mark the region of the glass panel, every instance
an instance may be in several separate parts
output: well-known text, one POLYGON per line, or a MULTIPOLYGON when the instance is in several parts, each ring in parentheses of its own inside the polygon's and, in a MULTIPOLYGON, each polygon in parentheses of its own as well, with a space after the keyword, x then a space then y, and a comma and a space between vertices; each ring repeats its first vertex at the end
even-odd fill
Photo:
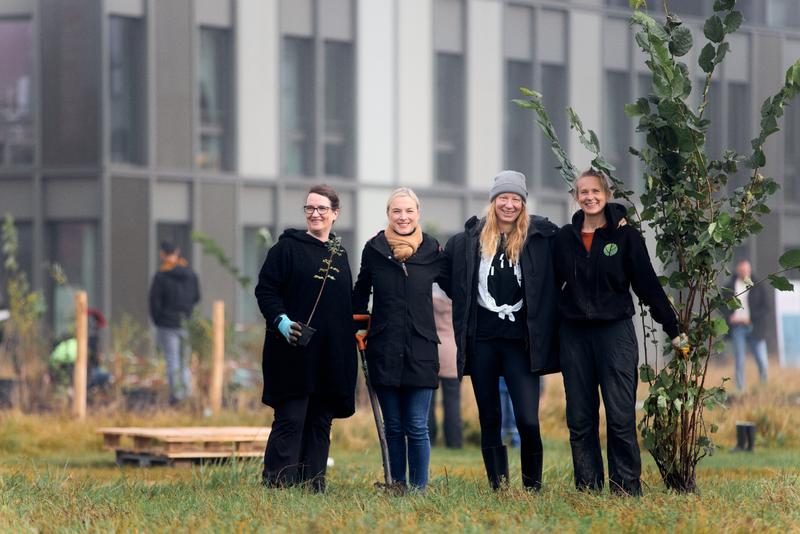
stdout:
POLYGON ((33 61, 32 23, 27 19, 0 20, 0 166, 19 165, 28 165, 32 163, 34 146, 32 123, 32 83, 33 61))
MULTIPOLYGON (((728 138, 727 147, 745 156, 749 155, 750 149, 750 140, 752 136, 750 129, 750 103, 749 86, 745 83, 729 82, 728 87, 728 138)), ((735 176, 731 177, 732 184, 735 188, 743 185, 748 176, 748 169, 742 168, 735 176)))
POLYGON ((628 151, 631 142, 633 123, 624 113, 624 106, 631 102, 628 73, 612 71, 607 71, 605 76, 606 80, 605 93, 606 101, 604 123, 604 134, 605 148, 601 143, 601 148, 608 161, 616 167, 616 176, 627 182, 630 178, 630 160, 631 156, 628 151))
POLYGON ((305 38, 284 37, 283 41, 281 67, 281 122, 283 147, 282 166, 284 174, 311 176, 315 175, 313 122, 314 112, 314 85, 313 40, 305 38))
POLYGON ((706 140, 706 153, 713 159, 720 159, 724 148, 723 145, 724 132, 721 130, 722 126, 722 107, 720 86, 720 82, 712 81, 708 93, 708 103, 705 110, 704 117, 712 122, 708 130, 706 140))
POLYGON ((767 11, 767 25, 774 27, 789 27, 796 28, 800 27, 800 2, 797 0, 768 0, 767 11))
POLYGON ((529 184, 533 184, 534 176, 533 156, 535 117, 530 111, 521 109, 510 100, 522 98, 519 87, 531 87, 533 82, 533 68, 531 63, 522 61, 506 61, 506 98, 503 106, 506 111, 506 141, 505 145, 506 155, 506 168, 522 172, 527 176, 529 184))
MULTIPOLYGON (((668 5, 670 11, 680 15, 702 17, 705 13, 705 4, 711 2, 704 2, 696 0, 669 0, 668 5)), ((663 10, 659 12, 663 15, 663 10)), ((660 1, 659 4, 659 8, 661 8, 660 1)))
POLYGON ((795 104, 784 107, 785 114, 784 125, 785 138, 784 147, 784 181, 783 186, 787 199, 796 203, 800 203, 800 105, 795 104))
POLYGON ((326 175, 353 177, 353 121, 354 81, 353 62, 353 44, 348 42, 326 41, 324 45, 325 57, 325 108, 324 171, 326 175))
POLYGON ((95 223, 49 223, 49 259, 62 267, 67 280, 66 284, 58 285, 48 282, 52 288, 51 310, 55 336, 66 334, 74 325, 74 292, 79 289, 87 290, 89 306, 96 306, 99 295, 99 269, 97 249, 97 228, 95 223))
POLYGON ((116 162, 138 164, 144 163, 145 142, 144 144, 145 82, 143 24, 141 19, 114 16, 109 20, 109 89, 111 130, 110 135, 111 161, 116 162))
POLYGON ((242 321, 246 324, 258 324, 263 322, 263 319, 252 291, 258 281, 258 276, 261 268, 266 256, 267 250, 263 240, 259 235, 259 233, 262 227, 245 227, 243 239, 243 275, 249 277, 251 281, 251 285, 245 290, 243 290, 243 297, 241 300, 241 313, 242 321))
POLYGON ((200 33, 199 96, 200 120, 200 151, 197 158, 199 168, 231 170, 231 120, 232 114, 231 79, 230 30, 201 28, 200 33))
POLYGON ((441 182, 452 183, 464 183, 464 106, 465 102, 464 91, 464 64, 462 55, 439 52, 435 57, 436 81, 435 93, 436 113, 436 179, 441 182))
MULTIPOLYGON (((17 233, 18 247, 16 259, 19 270, 26 275, 28 283, 32 284, 33 242, 33 229, 31 223, 15 221, 15 226, 17 233)), ((5 268, 5 256, 0 250, 0 310, 8 308, 7 288, 8 274, 5 268)))
MULTIPOLYGON (((543 102, 549 113, 557 135, 562 143, 566 143, 569 133, 568 120, 566 112, 568 93, 566 68, 562 65, 541 65, 542 78, 541 82, 543 98, 543 102)), ((550 142, 540 134, 542 145, 541 151, 542 155, 541 165, 542 185, 562 190, 567 187, 559 173, 555 168, 559 163, 550 146, 550 142)), ((528 118, 533 125, 533 117, 528 118)))
MULTIPOLYGON (((628 184, 635 193, 640 194, 644 192, 644 175, 645 165, 638 157, 631 155, 630 157, 635 159, 634 167, 635 173, 631 180, 627 182, 628 184)), ((652 75, 648 73, 639 73, 636 78, 637 89, 635 98, 645 97, 652 92, 652 75)), ((634 131, 633 136, 634 140, 633 143, 637 149, 641 150, 646 147, 646 134, 635 131, 638 124, 638 119, 635 120, 627 119, 634 131)))

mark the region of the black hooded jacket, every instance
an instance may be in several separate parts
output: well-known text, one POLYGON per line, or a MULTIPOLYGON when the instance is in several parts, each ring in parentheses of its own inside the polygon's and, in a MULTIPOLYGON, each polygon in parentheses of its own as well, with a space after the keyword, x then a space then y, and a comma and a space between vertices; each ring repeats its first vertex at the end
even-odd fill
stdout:
POLYGON ((167 270, 161 270, 156 273, 152 281, 149 293, 149 304, 150 314, 154 324, 158 327, 165 328, 180 328, 183 321, 190 317, 194 306, 199 302, 201 297, 197 276, 189 267, 179 264, 167 270))
MULTIPOLYGON (((520 259, 522 275, 526 315, 526 341, 529 352, 531 372, 538 375, 559 372, 557 289, 553 258, 554 242, 559 228, 544 217, 531 216, 528 234, 520 259)), ((445 288, 453 302, 453 325, 458 350, 457 363, 459 378, 470 373, 470 361, 474 353, 477 322, 477 308, 479 249, 479 235, 485 221, 472 216, 465 224, 465 231, 455 235, 447 243, 445 251, 450 271, 450 284, 445 288)))
POLYGON ((353 292, 353 305, 355 313, 366 313, 370 295, 373 294, 372 315, 366 352, 370 377, 373 384, 396 387, 402 386, 435 388, 438 383, 438 337, 434 320, 432 298, 432 283, 437 282, 443 283, 446 266, 439 242, 425 233, 417 250, 402 263, 394 259, 384 232, 382 231, 366 243, 362 254, 360 271, 353 292))
POLYGON ((293 321, 306 323, 322 286, 321 269, 331 255, 325 243, 309 235, 305 230, 287 229, 269 252, 260 272, 255 295, 267 326, 263 351, 263 364, 264 386, 262 402, 274 407, 289 399, 313 396, 324 398, 334 417, 346 417, 354 414, 357 362, 351 299, 352 279, 346 252, 334 256, 332 264, 336 271, 331 271, 310 324, 316 331, 306 347, 291 346, 277 330, 274 319, 284 313, 293 321))
POLYGON ((589 253, 585 249, 580 233, 585 216, 580 210, 573 215, 572 224, 566 225, 558 232, 556 254, 556 268, 559 278, 559 286, 563 286, 559 301, 559 309, 563 319, 581 321, 612 321, 633 317, 635 310, 630 289, 649 307, 653 317, 672 339, 679 334, 677 318, 652 266, 644 239, 636 229, 629 225, 618 227, 622 214, 610 204, 605 206, 606 227, 596 229, 589 253))

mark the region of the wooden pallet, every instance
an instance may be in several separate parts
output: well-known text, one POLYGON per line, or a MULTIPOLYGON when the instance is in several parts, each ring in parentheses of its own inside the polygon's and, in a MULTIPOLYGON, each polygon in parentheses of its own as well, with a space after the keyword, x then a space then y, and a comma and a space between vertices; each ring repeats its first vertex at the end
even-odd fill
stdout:
POLYGON ((127 427, 103 427, 95 430, 103 436, 105 450, 115 451, 118 465, 134 464, 139 466, 188 464, 210 460, 220 460, 234 457, 238 458, 259 457, 263 455, 270 428, 266 427, 183 427, 161 428, 127 427))

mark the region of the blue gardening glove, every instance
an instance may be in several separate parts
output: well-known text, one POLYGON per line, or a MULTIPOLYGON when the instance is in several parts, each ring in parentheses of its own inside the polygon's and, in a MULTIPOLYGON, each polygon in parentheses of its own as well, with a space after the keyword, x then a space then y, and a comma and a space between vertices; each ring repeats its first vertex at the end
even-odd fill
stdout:
POLYGON ((285 338, 290 345, 295 345, 300 336, 301 330, 298 324, 290 320, 286 314, 281 314, 276 320, 278 330, 285 338))

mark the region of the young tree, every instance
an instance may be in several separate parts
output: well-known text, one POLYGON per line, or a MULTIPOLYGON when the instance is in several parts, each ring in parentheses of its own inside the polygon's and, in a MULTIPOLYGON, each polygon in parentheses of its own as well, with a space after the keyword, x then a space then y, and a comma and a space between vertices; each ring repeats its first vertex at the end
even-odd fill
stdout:
MULTIPOLYGON (((716 431, 715 425, 706 425, 703 413, 726 401, 725 385, 707 386, 706 374, 710 358, 724 350, 723 336, 729 328, 718 312, 723 308, 735 309, 741 306, 738 295, 727 294, 717 281, 728 272, 734 248, 762 230, 759 218, 770 211, 767 202, 780 186, 771 178, 760 173, 766 162, 763 146, 769 136, 779 131, 778 121, 789 102, 800 90, 800 59, 787 71, 783 87, 761 105, 760 132, 751 142, 752 151, 744 156, 727 149, 718 160, 710 157, 706 149, 707 132, 713 126, 705 115, 712 75, 731 47, 725 37, 739 29, 743 15, 735 9, 736 0, 714 0, 713 13, 703 24, 707 41, 699 56, 699 65, 705 74, 701 104, 695 109, 691 104, 692 79, 688 66, 680 60, 693 46, 692 33, 663 1, 663 24, 641 10, 644 0, 631 0, 634 11, 629 22, 636 28, 635 41, 647 57, 646 63, 653 79, 650 93, 625 106, 626 115, 637 120, 636 131, 646 135, 646 145, 642 150, 629 149, 643 163, 645 188, 637 203, 615 172, 615 168, 602 158, 598 137, 591 129, 587 131, 574 111, 568 107, 571 127, 577 131, 581 144, 593 154, 592 167, 607 174, 615 187, 615 196, 631 203, 629 223, 653 230, 657 243, 656 254, 665 267, 661 282, 668 289, 683 332, 688 333, 688 343, 673 355, 668 342, 660 365, 649 357, 646 345, 659 342, 651 323, 646 329, 645 363, 640 367, 640 378, 650 386, 639 428, 646 448, 650 451, 668 488, 683 492, 696 491, 696 467, 701 458, 714 452, 710 434, 716 431), (744 184, 735 188, 729 178, 747 168, 744 184)), ((537 113, 537 121, 559 161, 558 170, 571 189, 578 171, 560 145, 539 93, 521 88, 528 99, 514 102, 537 113)), ((779 290, 791 290, 791 284, 779 273, 800 266, 800 250, 784 254, 779 261, 784 270, 765 279, 779 290)))

